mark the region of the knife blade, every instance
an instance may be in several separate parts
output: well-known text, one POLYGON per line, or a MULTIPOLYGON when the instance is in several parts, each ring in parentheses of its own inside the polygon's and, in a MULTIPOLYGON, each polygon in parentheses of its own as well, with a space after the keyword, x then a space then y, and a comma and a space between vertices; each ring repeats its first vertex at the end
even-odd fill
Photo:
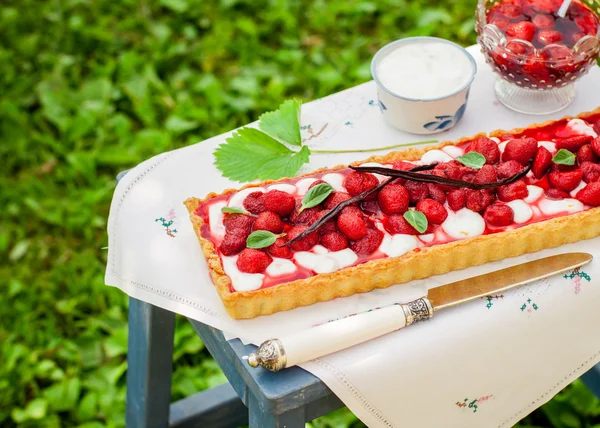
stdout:
POLYGON ((297 333, 263 342, 254 353, 245 358, 251 367, 261 367, 274 372, 348 348, 418 322, 431 318, 435 311, 468 302, 491 294, 495 294, 580 267, 590 262, 593 258, 591 254, 575 252, 554 255, 436 287, 429 290, 426 296, 410 302, 398 303, 329 322, 297 333))

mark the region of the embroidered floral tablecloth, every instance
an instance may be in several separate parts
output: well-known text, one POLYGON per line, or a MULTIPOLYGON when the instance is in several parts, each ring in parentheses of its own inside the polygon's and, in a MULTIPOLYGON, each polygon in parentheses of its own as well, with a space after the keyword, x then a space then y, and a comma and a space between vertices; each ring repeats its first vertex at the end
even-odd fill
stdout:
MULTIPOLYGON (((355 414, 371 427, 486 427, 509 426, 551 398, 557 392, 600 360, 600 267, 597 260, 580 270, 438 313, 432 320, 303 365, 327 384, 355 414)), ((222 177, 212 164, 212 151, 231 134, 227 133, 188 147, 150 158, 127 173, 116 188, 109 219, 109 252, 105 283, 118 287, 131 296, 218 328, 229 336, 257 344, 266 339, 390 303, 421 297, 427 288, 557 252, 586 250, 600 259, 600 238, 413 282, 251 320, 237 321, 228 317, 209 278, 207 268, 183 204, 184 199, 239 186, 222 177)), ((383 121, 373 81, 302 106, 302 135, 311 148, 343 149, 406 143, 420 139, 388 127, 383 121)), ((595 68, 579 82, 577 100, 563 112, 538 118, 509 111, 495 100, 493 93, 494 76, 476 47, 469 48, 480 66, 464 117, 454 128, 435 137, 446 140, 500 128, 509 129, 594 109, 600 89, 600 70, 595 68)), ((348 155, 314 155, 303 171, 358 160, 366 156, 348 155)))

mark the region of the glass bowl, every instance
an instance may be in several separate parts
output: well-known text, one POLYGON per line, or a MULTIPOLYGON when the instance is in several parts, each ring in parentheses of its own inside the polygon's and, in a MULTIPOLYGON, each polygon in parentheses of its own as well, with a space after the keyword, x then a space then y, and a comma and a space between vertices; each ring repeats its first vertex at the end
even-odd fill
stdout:
POLYGON ((497 98, 510 109, 527 114, 549 114, 563 109, 571 103, 575 96, 575 82, 595 64, 600 52, 600 0, 573 0, 564 19, 557 16, 562 0, 504 0, 500 1, 478 0, 476 15, 477 40, 488 63, 499 77, 494 85, 497 98))

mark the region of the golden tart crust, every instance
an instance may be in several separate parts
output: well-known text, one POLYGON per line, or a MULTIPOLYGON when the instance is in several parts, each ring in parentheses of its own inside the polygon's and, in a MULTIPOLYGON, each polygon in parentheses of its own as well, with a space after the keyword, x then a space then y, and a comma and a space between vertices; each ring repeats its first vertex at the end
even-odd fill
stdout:
MULTIPOLYGON (((213 281, 229 315, 236 319, 248 319, 335 299, 428 277, 542 250, 582 240, 600 236, 600 207, 535 223, 511 230, 415 249, 399 257, 378 259, 330 273, 322 274, 252 291, 231 291, 231 280, 225 273, 219 256, 213 243, 202 236, 203 219, 194 213, 199 204, 220 195, 211 193, 202 199, 192 197, 185 201, 193 227, 200 242, 213 281)), ((586 117, 599 114, 600 107, 593 111, 509 131, 497 130, 489 134, 481 133, 452 142, 447 141, 424 149, 411 148, 400 152, 391 152, 383 156, 374 156, 352 164, 357 165, 368 162, 391 163, 397 160, 418 160, 427 151, 450 145, 459 145, 481 136, 497 137, 509 134, 519 134, 524 131, 542 127, 564 120, 586 117)), ((220 196, 237 192, 245 188, 256 187, 287 180, 271 180, 245 186, 239 189, 227 189, 220 196)), ((321 169, 298 177, 311 176, 317 173, 347 168, 347 164, 321 169)))

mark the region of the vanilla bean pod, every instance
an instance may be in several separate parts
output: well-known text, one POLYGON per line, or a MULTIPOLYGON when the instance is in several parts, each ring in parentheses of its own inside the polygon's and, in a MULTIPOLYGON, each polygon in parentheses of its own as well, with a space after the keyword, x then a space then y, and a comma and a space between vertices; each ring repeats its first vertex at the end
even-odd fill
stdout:
MULTIPOLYGON (((305 237, 319 229, 324 224, 329 220, 337 215, 344 208, 365 199, 370 195, 396 179, 396 177, 392 177, 387 180, 382 182, 378 185, 359 194, 347 200, 343 201, 330 210, 323 216, 295 238, 287 242, 282 246, 288 246, 297 241, 305 237)), ((433 169, 437 164, 432 164, 430 165, 424 165, 413 168, 409 171, 414 172, 429 170, 433 169)))

